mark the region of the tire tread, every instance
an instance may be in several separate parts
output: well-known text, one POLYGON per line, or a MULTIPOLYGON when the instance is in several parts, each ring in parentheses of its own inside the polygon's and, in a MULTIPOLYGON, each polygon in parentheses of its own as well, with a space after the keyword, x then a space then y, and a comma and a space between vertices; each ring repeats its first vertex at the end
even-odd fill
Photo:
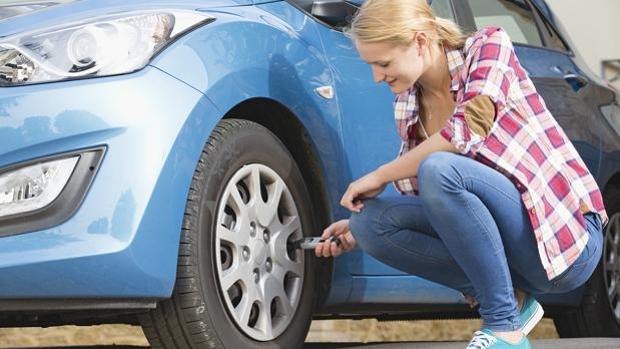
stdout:
POLYGON ((214 130, 201 152, 199 161, 193 175, 183 219, 178 255, 177 276, 172 298, 160 302, 155 310, 140 316, 144 334, 152 347, 168 349, 185 348, 212 348, 221 347, 221 343, 214 332, 199 315, 206 311, 205 306, 200 297, 200 290, 196 260, 195 244, 197 240, 194 235, 202 182, 206 173, 205 168, 209 167, 209 157, 217 148, 232 132, 237 131, 241 128, 256 127, 253 123, 243 120, 222 120, 214 130))
POLYGON ((213 327, 205 302, 202 298, 201 282, 199 278, 197 245, 199 240, 197 235, 198 217, 200 210, 202 187, 208 176, 212 174, 210 169, 217 170, 211 155, 218 151, 220 145, 236 133, 244 130, 265 132, 265 128, 253 122, 239 119, 224 119, 217 125, 206 142, 202 150, 194 172, 189 190, 182 224, 178 256, 176 283, 171 298, 158 303, 157 308, 140 317, 144 333, 153 348, 173 349, 180 348, 226 348, 213 327))

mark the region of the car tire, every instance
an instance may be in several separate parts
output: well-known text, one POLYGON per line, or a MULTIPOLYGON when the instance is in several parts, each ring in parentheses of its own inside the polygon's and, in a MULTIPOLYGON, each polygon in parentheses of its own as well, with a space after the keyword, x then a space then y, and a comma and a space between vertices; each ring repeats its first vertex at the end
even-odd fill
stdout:
MULTIPOLYGON (((158 303, 157 308, 141 316, 141 323, 146 337, 153 348, 223 348, 238 349, 301 348, 310 326, 314 298, 316 261, 310 251, 295 250, 290 242, 294 239, 317 232, 311 210, 310 197, 300 172, 292 156, 279 139, 265 127, 253 122, 237 119, 225 119, 219 123, 205 145, 194 173, 187 202, 180 240, 177 275, 172 297, 158 303), (285 229, 269 232, 263 225, 266 216, 258 213, 254 229, 240 231, 247 226, 243 217, 250 217, 250 209, 239 212, 233 227, 240 227, 232 241, 247 241, 247 245, 232 243, 218 236, 221 226, 227 227, 235 213, 234 209, 259 207, 256 198, 254 189, 260 187, 261 195, 271 195, 266 183, 273 179, 272 190, 280 177, 285 185, 272 221, 286 220, 293 222, 291 205, 281 208, 287 198, 293 200, 296 207, 298 228, 293 228, 293 223, 287 225, 290 234, 284 247, 285 229), (250 187, 243 202, 246 206, 239 204, 235 191, 243 195, 242 187, 257 173, 261 182, 259 186, 250 187), (234 189, 229 185, 249 166, 253 166, 249 176, 234 184, 234 189), (263 300, 252 304, 247 318, 247 307, 263 286, 263 300), (243 274, 242 278, 225 291, 222 285, 243 274), (241 272, 249 269, 248 264, 255 268, 252 277, 241 272), (258 238, 260 229, 263 229, 264 244, 258 238), (268 301, 272 291, 281 296, 268 301), (277 281, 283 279, 285 284, 280 291, 277 281), (286 271, 281 265, 295 265, 286 271), (270 331, 265 323, 271 323, 271 335, 265 335, 270 331), (266 243, 270 233, 273 239, 266 243)), ((263 202, 270 202, 268 197, 262 197, 263 202)), ((272 212, 255 208, 256 212, 272 212)))
MULTIPOLYGON (((605 230, 604 249, 601 260, 595 271, 586 284, 582 300, 579 306, 557 314, 553 319, 559 336, 563 338, 584 337, 620 337, 620 274, 618 257, 620 237, 620 213, 615 213, 610 218, 605 230), (610 297, 608 293, 608 289, 616 289, 615 294, 610 297)), ((605 205, 613 212, 619 212, 615 209, 620 207, 620 200, 616 199, 615 202, 611 202, 605 205)), ((620 195, 613 195, 620 198, 620 195)))

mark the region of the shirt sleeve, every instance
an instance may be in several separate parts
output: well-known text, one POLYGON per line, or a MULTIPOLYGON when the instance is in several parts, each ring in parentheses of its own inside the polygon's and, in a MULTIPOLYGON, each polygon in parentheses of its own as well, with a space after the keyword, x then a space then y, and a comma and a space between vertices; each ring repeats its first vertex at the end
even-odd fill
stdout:
POLYGON ((464 117, 466 125, 469 127, 470 131, 479 136, 486 138, 490 132, 490 130, 494 122, 495 114, 495 105, 489 97, 485 95, 480 95, 473 98, 466 103, 464 111, 464 117))
POLYGON ((514 71, 511 67, 511 63, 515 59, 515 55, 511 40, 502 28, 488 28, 482 34, 471 38, 466 47, 465 67, 467 71, 462 99, 457 105, 454 113, 440 132, 443 137, 454 145, 461 154, 473 157, 488 135, 498 112, 502 110, 506 104, 511 84, 516 78, 514 71))

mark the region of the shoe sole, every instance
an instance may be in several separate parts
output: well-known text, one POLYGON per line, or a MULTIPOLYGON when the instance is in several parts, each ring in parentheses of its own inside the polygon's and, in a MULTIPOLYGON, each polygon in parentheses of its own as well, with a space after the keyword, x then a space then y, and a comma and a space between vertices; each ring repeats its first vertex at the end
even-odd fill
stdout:
POLYGON ((526 322, 521 330, 523 334, 527 336, 542 318, 544 314, 544 310, 540 304, 537 304, 536 308, 532 317, 526 322))

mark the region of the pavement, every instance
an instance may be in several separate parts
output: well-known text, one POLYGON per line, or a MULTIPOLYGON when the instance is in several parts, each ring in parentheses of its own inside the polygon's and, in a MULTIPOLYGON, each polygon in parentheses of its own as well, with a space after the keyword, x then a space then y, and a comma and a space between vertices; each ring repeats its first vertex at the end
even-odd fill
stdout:
MULTIPOLYGON (((467 346, 467 342, 393 342, 387 343, 384 342, 380 343, 368 343, 364 344, 358 343, 307 343, 303 349, 392 349, 424 349, 428 348, 455 349, 463 349, 467 346)), ((537 349, 620 349, 620 338, 577 338, 575 339, 553 339, 535 340, 531 341, 532 348, 537 349)))
MULTIPOLYGON (((306 343, 303 349, 405 349, 424 349, 429 348, 454 349, 465 349, 467 342, 376 342, 374 343, 306 343)), ((576 338, 574 339, 553 339, 535 340, 531 341, 533 349, 616 349, 620 348, 620 338, 576 338)), ((50 347, 47 349, 145 349, 145 347, 139 346, 75 346, 71 347, 50 347)), ((34 349, 36 348, 19 348, 22 349, 34 349)), ((36 349, 44 349, 38 346, 36 349)))

